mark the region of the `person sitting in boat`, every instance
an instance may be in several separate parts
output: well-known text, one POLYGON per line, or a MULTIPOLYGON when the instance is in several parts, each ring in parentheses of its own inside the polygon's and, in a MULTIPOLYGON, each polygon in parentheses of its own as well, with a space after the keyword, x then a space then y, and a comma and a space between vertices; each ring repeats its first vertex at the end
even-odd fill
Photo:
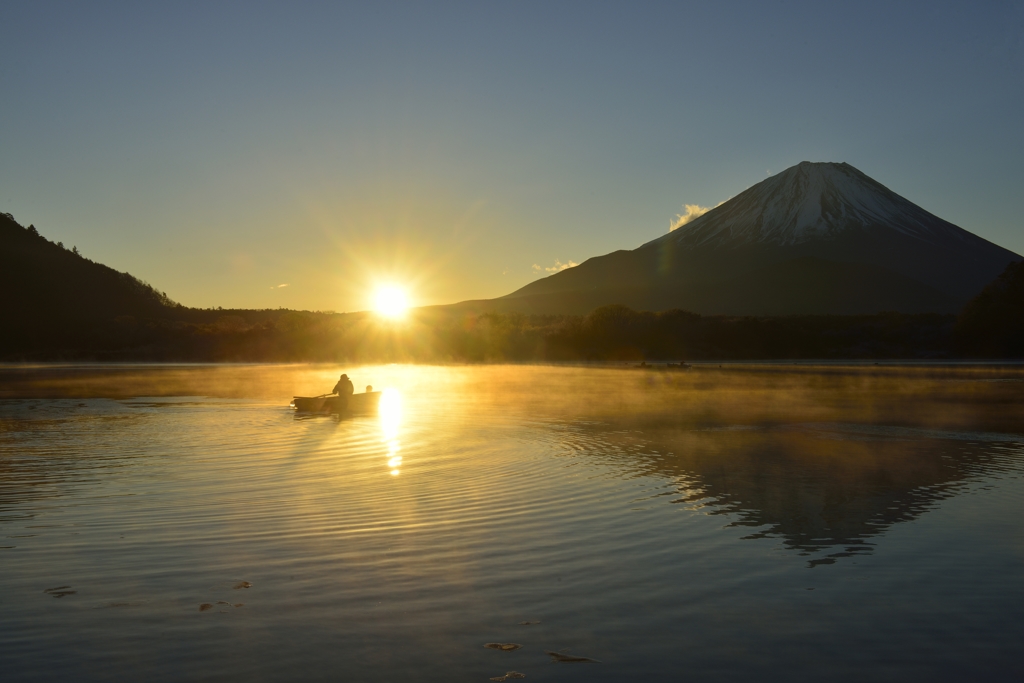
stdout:
POLYGON ((347 397, 354 393, 354 386, 353 384, 346 374, 342 374, 338 382, 333 389, 332 393, 347 397))

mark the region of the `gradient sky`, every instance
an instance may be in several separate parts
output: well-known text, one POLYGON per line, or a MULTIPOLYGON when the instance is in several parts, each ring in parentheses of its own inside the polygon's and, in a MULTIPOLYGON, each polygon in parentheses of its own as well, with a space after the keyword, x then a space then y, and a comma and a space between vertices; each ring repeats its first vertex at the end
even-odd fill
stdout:
POLYGON ((408 282, 417 305, 505 295, 562 264, 641 244, 663 234, 686 203, 711 206, 802 160, 847 162, 933 213, 1020 254, 1024 249, 1024 3, 859 2, 641 3, 562 2, 368 3, 0 3, 0 210, 98 261, 141 277, 184 305, 352 311, 366 308, 375 281, 408 282))

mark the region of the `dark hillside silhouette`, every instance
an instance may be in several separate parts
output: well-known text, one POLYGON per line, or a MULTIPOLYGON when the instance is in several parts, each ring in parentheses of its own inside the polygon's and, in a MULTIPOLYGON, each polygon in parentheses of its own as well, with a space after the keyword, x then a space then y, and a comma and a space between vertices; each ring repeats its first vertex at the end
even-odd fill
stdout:
POLYGON ((1024 357, 1024 261, 1011 264, 975 298, 967 305, 959 317, 955 331, 958 350, 963 354, 990 357, 1024 357))
POLYGON ((178 306, 165 295, 139 279, 83 257, 75 247, 68 249, 63 244, 51 242, 37 232, 34 226, 23 227, 9 214, 0 214, 0 285, 4 294, 0 308, 5 329, 2 345, 8 347, 40 346, 50 348, 76 343, 93 334, 103 335, 100 327, 116 318, 127 316, 147 318, 168 317, 178 306))
POLYGON ((178 306, 165 295, 139 279, 88 259, 79 254, 76 247, 69 249, 62 244, 49 241, 32 226, 25 228, 18 224, 11 214, 0 214, 0 276, 7 292, 16 291, 26 294, 14 300, 5 299, 4 306, 28 313, 59 310, 68 315, 91 318, 101 315, 152 315, 178 306))

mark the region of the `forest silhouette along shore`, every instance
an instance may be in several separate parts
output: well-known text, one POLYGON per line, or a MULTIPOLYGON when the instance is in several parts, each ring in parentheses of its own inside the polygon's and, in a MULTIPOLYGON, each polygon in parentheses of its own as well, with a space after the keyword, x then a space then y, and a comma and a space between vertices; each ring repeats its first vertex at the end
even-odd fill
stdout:
POLYGON ((452 305, 414 309, 404 321, 390 321, 368 312, 344 313, 286 310, 199 309, 182 306, 141 280, 85 258, 77 250, 45 239, 33 226, 21 227, 10 214, 0 214, 0 282, 7 294, 1 308, 6 330, 0 339, 0 360, 9 362, 62 360, 129 361, 241 361, 468 362, 819 359, 913 359, 1018 358, 1024 356, 1024 264, 1012 264, 958 315, 941 314, 807 315, 772 317, 703 315, 680 310, 636 311, 621 305, 604 306, 584 315, 550 315, 476 312, 452 305))

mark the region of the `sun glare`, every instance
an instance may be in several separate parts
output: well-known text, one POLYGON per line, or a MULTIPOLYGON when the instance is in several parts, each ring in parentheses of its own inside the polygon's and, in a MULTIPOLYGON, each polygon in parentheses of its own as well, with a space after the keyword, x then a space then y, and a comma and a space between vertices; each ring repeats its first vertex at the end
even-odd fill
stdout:
POLYGON ((385 286, 377 289, 375 293, 374 302, 374 307, 377 313, 385 317, 396 319, 404 316, 409 306, 407 294, 404 289, 396 286, 385 286))

